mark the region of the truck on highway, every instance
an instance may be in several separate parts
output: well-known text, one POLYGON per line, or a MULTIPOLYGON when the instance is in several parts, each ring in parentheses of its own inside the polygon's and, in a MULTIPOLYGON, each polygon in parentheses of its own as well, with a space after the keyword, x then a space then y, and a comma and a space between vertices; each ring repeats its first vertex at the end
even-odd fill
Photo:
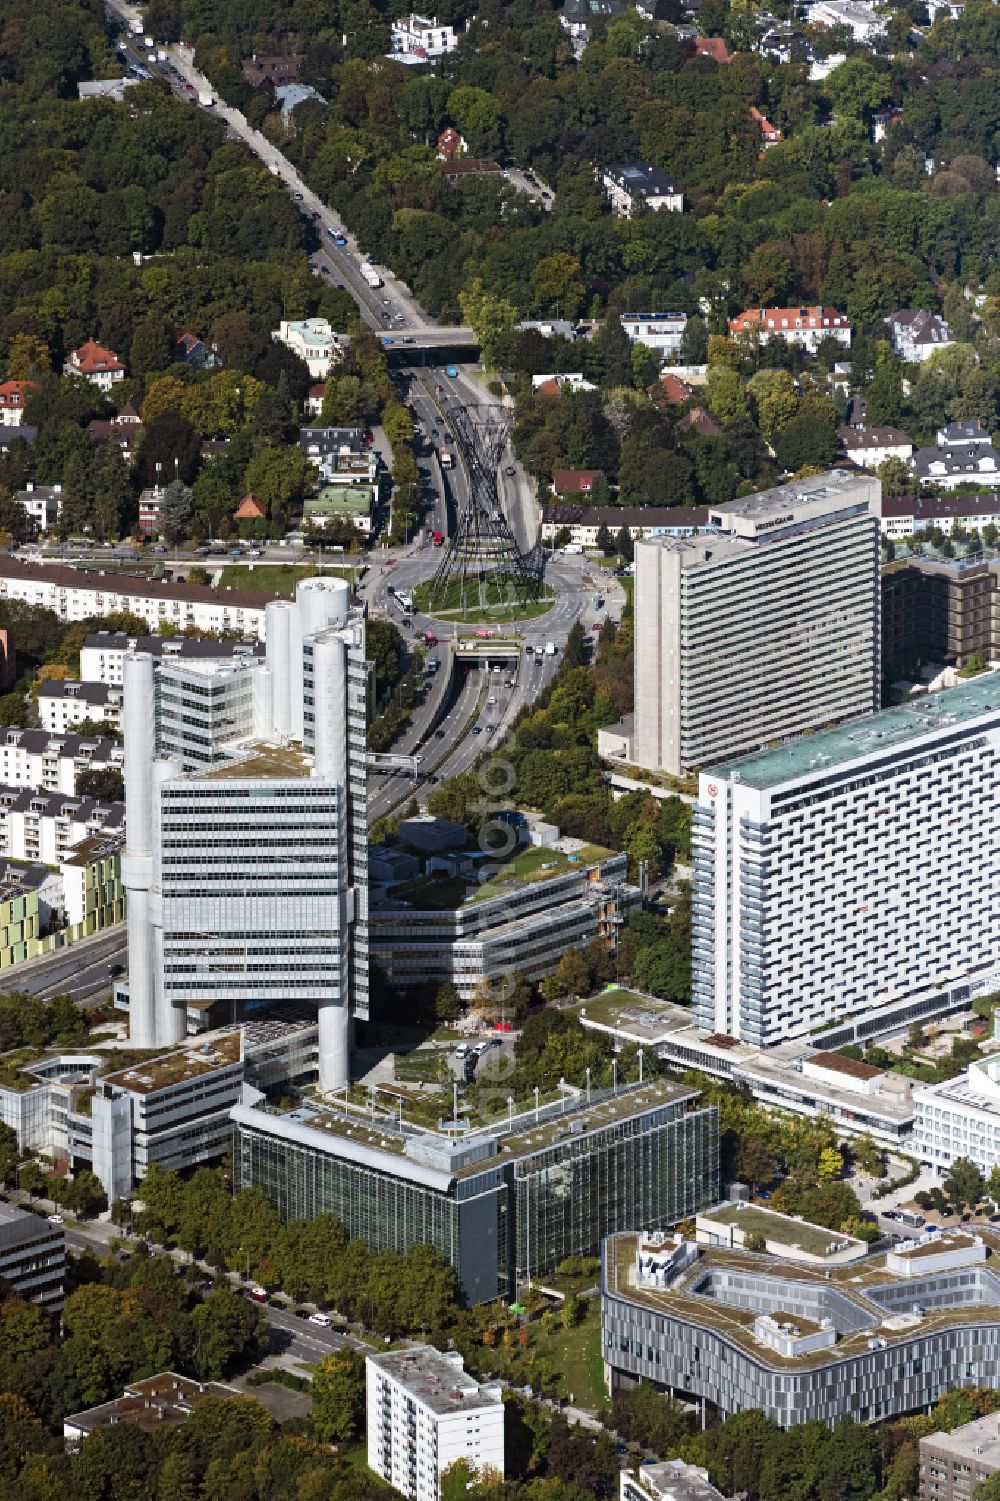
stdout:
POLYGON ((434 531, 432 535, 432 541, 434 546, 439 547, 443 545, 444 541, 444 534, 439 531, 434 531))
POLYGON ((556 649, 555 645, 551 640, 545 643, 544 651, 546 656, 554 656, 556 653, 556 649))
POLYGON ((363 278, 369 287, 374 288, 378 288, 383 285, 383 281, 377 270, 370 264, 366 262, 362 264, 360 270, 363 278))
POLYGON ((443 470, 451 470, 454 466, 454 456, 450 453, 442 450, 439 454, 439 462, 443 470))
POLYGON ((423 641, 425 646, 432 647, 436 646, 438 643, 438 639, 434 633, 428 630, 423 633, 423 641))
POLYGON ((204 107, 212 107, 214 104, 214 96, 211 90, 205 89, 201 89, 198 93, 198 103, 204 107))

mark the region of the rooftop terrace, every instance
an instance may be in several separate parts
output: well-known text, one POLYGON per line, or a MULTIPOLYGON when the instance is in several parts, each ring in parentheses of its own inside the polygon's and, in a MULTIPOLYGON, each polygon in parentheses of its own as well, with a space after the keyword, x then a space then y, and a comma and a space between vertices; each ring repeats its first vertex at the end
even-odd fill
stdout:
POLYGON ((313 762, 296 746, 279 746, 261 742, 247 747, 245 751, 235 752, 232 760, 211 767, 200 774, 204 778, 214 779, 269 778, 307 778, 313 762))
POLYGON ((851 1237, 815 1225, 810 1222, 751 1204, 730 1202, 705 1211, 698 1216, 699 1221, 712 1221, 725 1225, 736 1225, 744 1234, 757 1235, 773 1243, 791 1246, 796 1245, 809 1255, 823 1257, 829 1254, 831 1245, 836 1244, 838 1250, 848 1250, 854 1242, 851 1237))
POLYGON ((988 714, 1000 712, 1000 673, 990 673, 959 685, 800 739, 771 750, 721 764, 712 769, 719 775, 727 778, 738 772, 741 783, 759 790, 771 789, 800 778, 819 776, 857 760, 865 759, 882 750, 895 750, 934 732, 946 730, 988 714))
POLYGON ((149 1094, 204 1075, 239 1062, 241 1057, 241 1034, 239 1029, 217 1036, 210 1041, 193 1040, 188 1044, 151 1059, 140 1060, 116 1072, 104 1076, 105 1082, 138 1094, 149 1094))
MULTIPOLYGON (((767 1367, 789 1370, 833 1364, 867 1352, 869 1339, 876 1336, 891 1345, 960 1325, 1000 1324, 1000 1280, 983 1266, 927 1275, 916 1289, 887 1270, 884 1253, 842 1266, 792 1264, 775 1256, 716 1248, 702 1249, 698 1261, 664 1288, 636 1285, 636 1233, 613 1236, 605 1245, 607 1290, 693 1325, 716 1330, 767 1367), (803 1303, 827 1300, 834 1294, 833 1306, 848 1317, 834 1319, 842 1334, 833 1347, 788 1357, 761 1345, 752 1333, 755 1319, 765 1311, 785 1319, 792 1310, 783 1306, 798 1288, 803 1303), (711 1274, 728 1272, 751 1283, 759 1297, 745 1299, 756 1306, 740 1307, 716 1293, 707 1296, 697 1291, 711 1274)), ((992 1262, 1000 1249, 996 1236, 984 1235, 992 1262)))

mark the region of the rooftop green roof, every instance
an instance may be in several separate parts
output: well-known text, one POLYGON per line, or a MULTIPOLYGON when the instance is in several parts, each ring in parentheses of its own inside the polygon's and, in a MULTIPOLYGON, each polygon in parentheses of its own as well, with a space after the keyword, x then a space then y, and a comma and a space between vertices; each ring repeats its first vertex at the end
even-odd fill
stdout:
POLYGON ((828 771, 883 750, 895 750, 934 731, 942 731, 1000 709, 1000 673, 992 673, 948 689, 791 741, 777 748, 716 765, 712 770, 727 778, 738 772, 741 782, 761 791, 795 780, 828 771))

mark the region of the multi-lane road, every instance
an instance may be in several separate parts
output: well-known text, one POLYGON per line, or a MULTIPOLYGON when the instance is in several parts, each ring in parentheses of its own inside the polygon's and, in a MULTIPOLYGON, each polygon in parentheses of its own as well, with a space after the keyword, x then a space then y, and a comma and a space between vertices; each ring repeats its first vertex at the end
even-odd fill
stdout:
POLYGON ((89 938, 80 940, 69 947, 17 966, 16 984, 19 990, 45 999, 64 992, 82 1004, 96 1004, 110 998, 113 979, 112 970, 127 964, 127 928, 125 923, 119 923, 89 938))

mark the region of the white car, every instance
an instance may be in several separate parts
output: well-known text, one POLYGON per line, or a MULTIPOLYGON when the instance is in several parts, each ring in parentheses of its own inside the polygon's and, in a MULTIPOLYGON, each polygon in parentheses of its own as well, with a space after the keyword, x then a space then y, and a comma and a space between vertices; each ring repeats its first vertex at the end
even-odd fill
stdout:
POLYGON ((331 1318, 325 1313, 318 1312, 311 1314, 308 1321, 312 1324, 327 1328, 331 1327, 331 1318))
POLYGON ((48 1223, 55 1225, 64 1225, 64 1217, 58 1214, 53 1214, 48 1216, 48 1223))

